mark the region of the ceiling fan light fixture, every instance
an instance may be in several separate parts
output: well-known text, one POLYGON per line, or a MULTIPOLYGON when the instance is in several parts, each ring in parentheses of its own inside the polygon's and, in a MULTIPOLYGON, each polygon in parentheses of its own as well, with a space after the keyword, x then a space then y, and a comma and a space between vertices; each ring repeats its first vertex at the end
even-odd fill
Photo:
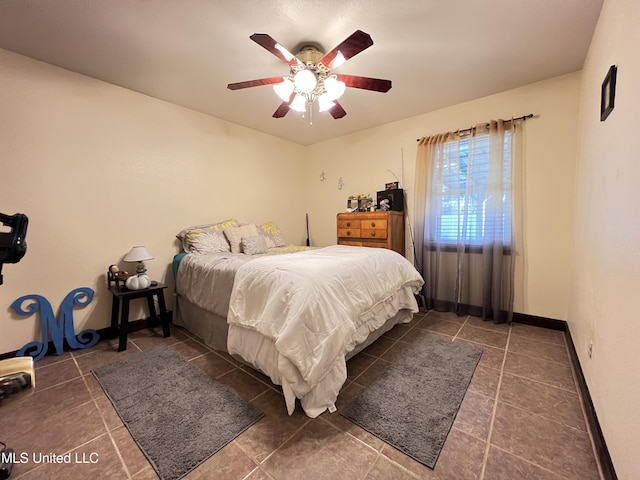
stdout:
POLYGON ((341 51, 338 51, 335 58, 334 59, 331 63, 331 68, 336 68, 340 66, 346 62, 346 60, 344 56, 341 51))
POLYGON ((324 80, 324 85, 326 92, 326 94, 330 100, 336 100, 342 96, 346 90, 346 86, 344 82, 337 80, 335 76, 330 76, 324 80))
POLYGON ((296 94, 296 95, 290 105, 290 108, 294 110, 302 113, 306 112, 306 100, 304 96, 300 94, 296 94))
POLYGON ((303 69, 296 73, 294 76, 293 82, 297 91, 304 94, 309 94, 314 91, 318 83, 316 75, 312 71, 308 69, 303 69))
POLYGON ((276 94, 284 101, 289 102, 290 97, 294 90, 294 83, 288 78, 284 78, 283 82, 273 85, 273 88, 276 94))
POLYGON ((325 94, 318 97, 318 101, 319 111, 322 112, 326 111, 335 106, 335 102, 330 98, 328 94, 325 94))

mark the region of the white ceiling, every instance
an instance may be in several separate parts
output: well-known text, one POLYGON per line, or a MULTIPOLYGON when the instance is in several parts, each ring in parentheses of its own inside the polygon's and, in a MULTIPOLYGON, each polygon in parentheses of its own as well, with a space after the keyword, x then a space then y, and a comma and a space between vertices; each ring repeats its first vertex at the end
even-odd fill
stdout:
POLYGON ((582 68, 603 0, 195 0, 0 0, 0 44, 1 48, 304 145, 311 144, 571 72, 582 68), (248 38, 252 33, 266 33, 295 54, 301 44, 312 42, 329 51, 358 28, 370 34, 375 44, 340 67, 335 72, 393 80, 393 88, 386 94, 349 88, 340 101, 348 115, 336 121, 327 113, 313 113, 313 125, 292 110, 285 118, 275 119, 271 116, 281 102, 269 85, 234 91, 226 89, 228 83, 287 74, 290 67, 248 38))

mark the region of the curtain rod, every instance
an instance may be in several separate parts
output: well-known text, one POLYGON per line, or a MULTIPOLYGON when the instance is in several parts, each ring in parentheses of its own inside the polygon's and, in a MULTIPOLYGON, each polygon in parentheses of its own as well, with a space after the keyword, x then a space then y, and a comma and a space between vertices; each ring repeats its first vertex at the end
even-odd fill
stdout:
MULTIPOLYGON (((512 121, 519 120, 526 120, 533 117, 535 115, 533 114, 529 114, 527 115, 523 115, 523 116, 510 119, 509 121, 514 120, 512 121)), ((471 132, 475 127, 470 128, 458 130, 459 133, 471 132)), ((488 123, 484 126, 488 127, 490 124, 488 123)), ((415 141, 419 141, 422 139, 418 139, 415 141)))

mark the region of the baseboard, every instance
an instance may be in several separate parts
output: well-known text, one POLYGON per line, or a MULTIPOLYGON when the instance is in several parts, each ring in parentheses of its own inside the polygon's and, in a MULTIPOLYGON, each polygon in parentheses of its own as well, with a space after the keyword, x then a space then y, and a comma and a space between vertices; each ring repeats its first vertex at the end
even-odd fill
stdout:
POLYGON ((522 313, 514 312, 513 315, 513 321, 517 323, 525 324, 549 329, 554 330, 566 332, 568 329, 567 323, 566 321, 537 316, 522 313))
POLYGON ((604 480, 617 480, 617 477, 597 416, 581 367, 572 337, 568 326, 565 333, 570 356, 576 375, 589 427, 592 434, 597 455, 602 471, 604 480))
MULTIPOLYGON (((128 332, 129 334, 143 329, 153 327, 158 325, 157 321, 150 317, 128 322, 128 332)), ((101 341, 114 338, 110 327, 108 327, 97 330, 101 341)), ((19 350, 0 354, 0 360, 15 357, 19 350)), ((57 354, 54 343, 50 341, 48 344, 47 355, 55 355, 57 354)), ((63 351, 68 351, 73 350, 67 343, 65 339, 64 341, 63 351)), ((169 318, 169 322, 172 322, 172 311, 167 311, 169 318)))

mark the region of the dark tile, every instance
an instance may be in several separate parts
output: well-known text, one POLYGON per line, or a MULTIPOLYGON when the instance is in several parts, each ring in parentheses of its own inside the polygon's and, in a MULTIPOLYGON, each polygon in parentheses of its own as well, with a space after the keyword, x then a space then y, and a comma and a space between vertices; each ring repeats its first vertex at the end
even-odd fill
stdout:
MULTIPOLYGON (((49 410, 45 413, 20 414, 6 419, 4 415, 0 416, 5 423, 0 428, 2 435, 2 440, 17 452, 27 453, 30 461, 23 464, 16 464, 14 468, 15 477, 37 468, 41 472, 40 465, 32 462, 33 454, 65 454, 71 450, 92 440, 106 433, 104 425, 92 400, 72 408, 62 408, 49 410)), ((35 478, 46 478, 36 476, 35 478)))
POLYGON ((91 395, 82 377, 79 377, 70 381, 47 388, 39 389, 36 379, 36 387, 33 392, 19 399, 20 401, 9 403, 2 406, 2 415, 0 415, 0 433, 9 424, 14 423, 16 418, 30 419, 33 421, 44 418, 54 413, 80 405, 91 401, 91 395))
POLYGON ((209 375, 214 378, 216 378, 229 372, 238 367, 234 364, 231 363, 213 351, 206 354, 192 360, 192 363, 200 368, 209 375))
POLYGON ((127 349, 121 352, 117 352, 117 345, 111 346, 76 357, 76 360, 80 369, 83 374, 89 373, 93 370, 102 366, 113 363, 136 353, 140 352, 140 349, 129 340, 127 349))
POLYGON ((539 327, 512 322, 511 334, 515 336, 521 336, 536 340, 559 345, 566 345, 565 338, 565 332, 539 327))
POLYGON ((423 316, 414 315, 413 320, 409 323, 397 324, 390 330, 382 336, 392 340, 397 340, 401 338, 412 329, 414 328, 417 322, 423 316))
MULTIPOLYGON (((70 463, 45 463, 20 478, 27 480, 57 480, 61 478, 74 479, 80 479, 101 478, 117 480, 129 478, 108 434, 104 434, 98 438, 73 450, 69 454, 70 463)), ((56 448, 47 452, 64 453, 56 448)))
POLYGON ((49 387, 80 377, 81 373, 74 360, 70 355, 67 359, 54 363, 49 363, 48 365, 37 368, 35 373, 36 387, 39 389, 43 389, 49 387))
POLYGON ((566 345, 556 344, 534 339, 524 336, 513 335, 510 340, 508 348, 509 352, 517 353, 565 364, 569 364, 570 360, 566 345))
POLYGON ((381 359, 377 359, 377 360, 373 362, 369 368, 368 368, 360 375, 353 381, 360 385, 365 387, 370 385, 373 381, 379 377, 379 376, 391 363, 381 359))
POLYGON ((411 474, 395 463, 384 456, 379 456, 372 467, 364 478, 364 480, 387 480, 391 479, 396 480, 415 480, 415 476, 411 474))
POLYGON ((492 445, 490 447, 485 469, 485 473, 484 478, 492 480, 565 480, 565 477, 561 477, 532 463, 508 453, 492 445))
POLYGON ((439 457, 433 470, 392 447, 385 444, 382 450, 383 455, 408 470, 421 479, 428 480, 447 480, 451 479, 460 480, 477 480, 480 476, 486 443, 472 436, 453 428, 449 433, 439 457))
MULTIPOLYGON (((391 362, 395 361, 398 357, 405 349, 412 344, 409 342, 405 342, 403 337, 403 339, 399 340, 384 353, 380 357, 384 361, 391 362)), ((412 332, 418 332, 421 330, 412 330, 412 332)))
POLYGON ((371 356, 378 357, 385 353, 388 349, 392 347, 395 341, 389 338, 383 336, 378 339, 372 344, 363 350, 362 352, 367 354, 371 356))
POLYGON ((570 391, 575 393, 576 387, 571 366, 554 362, 531 356, 507 352, 504 368, 505 372, 513 374, 570 391))
POLYGON ((251 401, 259 395, 263 393, 269 388, 267 385, 248 373, 240 369, 236 369, 217 378, 218 381, 226 385, 247 401, 251 401))
POLYGON ((259 463, 269 456, 287 440, 310 419, 303 413, 302 409, 296 409, 290 417, 288 414, 283 395, 269 389, 251 402, 266 415, 240 435, 235 441, 249 456, 259 463))
POLYGON ((149 465, 139 472, 133 475, 132 478, 134 480, 159 480, 159 477, 150 465, 149 465))
MULTIPOLYGON (((365 387, 359 385, 354 382, 350 382, 345 384, 340 391, 335 405, 338 411, 346 407, 365 390, 365 387)), ((324 415, 328 415, 329 413, 325 411, 324 415)))
POLYGON ((482 350, 483 353, 478 364, 480 366, 501 370, 502 368, 506 351, 502 349, 491 347, 462 339, 458 337, 459 338, 455 338, 454 342, 464 343, 477 349, 482 350))
POLYGON ((478 317, 469 316, 465 324, 465 325, 484 329, 502 333, 504 334, 508 334, 511 327, 510 323, 495 323, 492 319, 484 320, 478 317))
POLYGON ((36 372, 43 367, 52 365, 72 358, 71 351, 65 351, 59 356, 54 349, 53 351, 49 350, 47 355, 46 355, 36 362, 34 362, 34 367, 36 370, 36 372))
POLYGON ((385 443, 377 437, 355 424, 340 414, 340 408, 338 411, 333 413, 326 411, 321 415, 322 419, 329 422, 341 430, 349 434, 373 448, 380 451, 385 443))
POLYGON ((586 430, 580 399, 577 394, 555 387, 505 373, 502 380, 500 391, 500 400, 527 411, 578 429, 586 430))
POLYGON ((271 477, 259 467, 257 467, 246 477, 242 480, 273 480, 273 478, 271 477))
POLYGON ((362 352, 353 357, 347 361, 347 379, 352 380, 357 377, 365 371, 377 358, 362 352))
POLYGON ((149 462, 142 452, 126 427, 122 426, 111 432, 112 437, 131 476, 141 472, 149 466, 149 462))
POLYGON ((173 336, 164 338, 162 334, 149 335, 147 334, 140 334, 136 337, 128 336, 128 341, 134 345, 140 350, 149 350, 158 346, 163 345, 171 346, 177 343, 183 341, 173 336))
POLYGON ((507 343, 508 335, 506 332, 489 330, 475 327, 465 324, 458 334, 459 338, 484 345, 497 348, 504 349, 507 343))
POLYGON ((449 321, 445 318, 434 316, 426 316, 415 326, 417 328, 431 332, 439 333, 453 337, 459 332, 462 327, 461 323, 449 321))
POLYGON ((490 398, 495 398, 500 379, 500 371, 478 365, 475 371, 469 386, 469 390, 483 395, 490 398))
POLYGON ((458 429, 475 437, 481 440, 486 441, 489 434, 495 400, 491 398, 472 391, 468 390, 457 414, 453 425, 458 429))
POLYGON ((455 313, 451 312, 439 312, 431 310, 427 313, 426 317, 436 317, 444 319, 448 321, 455 322, 461 324, 465 323, 468 317, 467 315, 459 315, 455 313))
POLYGON ((214 455, 184 477, 185 480, 205 480, 218 479, 222 480, 243 479, 256 468, 256 464, 235 442, 231 442, 214 455))
POLYGON ((565 426, 561 424, 499 401, 497 408, 491 439, 492 444, 513 455, 517 456, 562 476, 584 480, 599 480, 598 470, 589 436, 586 432, 565 426))
POLYGON ((308 423, 278 450, 260 465, 263 470, 276 479, 296 479, 311 478, 319 480, 340 478, 345 480, 361 478, 364 472, 377 456, 376 450, 370 448, 347 433, 320 419, 308 423))
POLYGON ((170 347, 171 348, 179 353, 184 356, 187 360, 191 360, 211 352, 209 348, 198 342, 194 340, 190 339, 186 339, 186 340, 171 344, 170 347))

